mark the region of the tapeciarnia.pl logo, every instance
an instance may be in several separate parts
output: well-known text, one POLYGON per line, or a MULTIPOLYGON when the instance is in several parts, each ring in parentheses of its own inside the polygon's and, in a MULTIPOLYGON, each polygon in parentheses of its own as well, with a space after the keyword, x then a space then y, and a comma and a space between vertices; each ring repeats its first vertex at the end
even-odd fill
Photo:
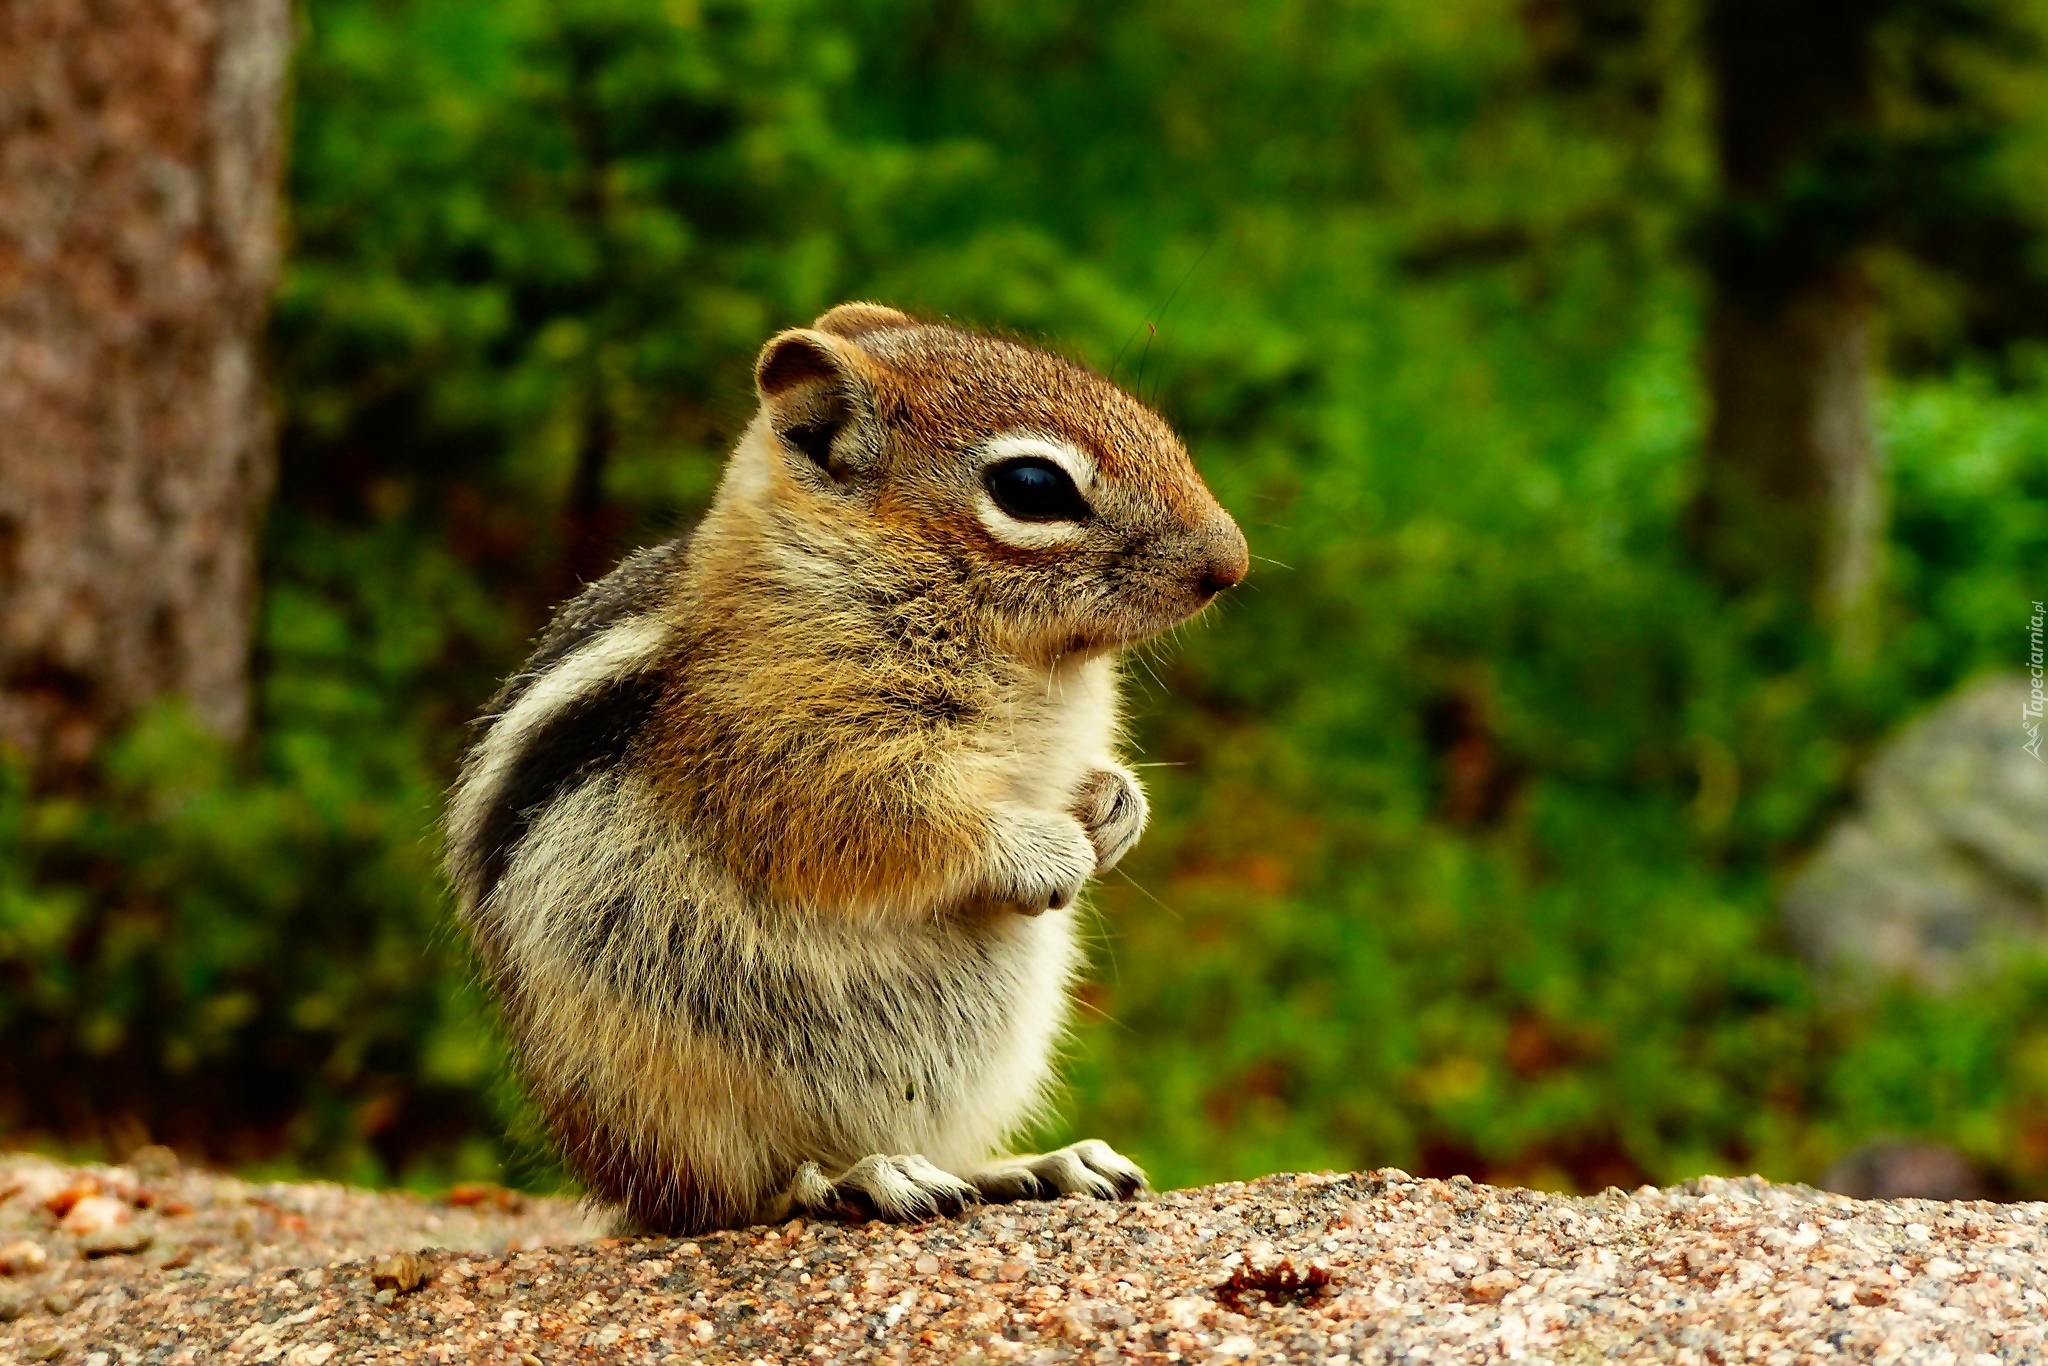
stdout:
POLYGON ((2031 681, 2030 694, 2023 711, 2023 727, 2029 738, 2023 748, 2039 762, 2043 761, 2041 723, 2044 712, 2044 621, 2048 621, 2048 606, 2036 600, 2031 606, 2029 667, 2031 681))

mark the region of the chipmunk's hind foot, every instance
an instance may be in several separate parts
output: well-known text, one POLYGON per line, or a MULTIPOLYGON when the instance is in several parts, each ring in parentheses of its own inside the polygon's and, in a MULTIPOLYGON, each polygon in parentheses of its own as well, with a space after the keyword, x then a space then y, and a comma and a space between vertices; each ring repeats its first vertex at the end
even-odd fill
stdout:
POLYGON ((798 1214, 855 1219, 876 1218, 904 1223, 953 1214, 981 1201, 974 1185, 934 1165, 922 1156, 873 1154, 860 1160, 836 1176, 827 1177, 817 1162, 805 1162, 798 1170, 784 1196, 777 1203, 776 1219, 798 1214))
POLYGON ((1067 1195, 1080 1195, 1103 1199, 1130 1199, 1148 1189, 1144 1171, 1101 1140, 1088 1139, 1048 1153, 1008 1159, 972 1176, 973 1183, 982 1198, 992 1202, 1056 1198, 1067 1195))

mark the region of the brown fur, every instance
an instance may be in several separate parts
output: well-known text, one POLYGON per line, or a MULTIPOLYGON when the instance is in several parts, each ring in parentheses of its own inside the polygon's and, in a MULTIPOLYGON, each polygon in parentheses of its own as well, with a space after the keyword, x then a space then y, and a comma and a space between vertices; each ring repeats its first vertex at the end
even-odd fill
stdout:
POLYGON ((814 329, 857 339, 863 375, 875 389, 879 421, 907 442, 938 450, 959 450, 992 432, 1010 428, 1030 429, 1069 440, 1095 457, 1103 471, 1115 478, 1141 477, 1181 515, 1200 515, 1214 508, 1182 442, 1164 420, 1125 391, 1061 357, 1002 339, 935 323, 924 323, 876 305, 843 305, 820 318, 814 329))
MULTIPOLYGON (((1050 564, 1060 552, 1009 546, 947 508, 910 478, 883 481, 864 520, 882 570, 867 595, 857 568, 825 603, 797 600, 757 548, 763 540, 805 540, 812 511, 793 487, 768 518, 712 522, 687 590, 696 608, 685 630, 691 664, 680 668, 649 743, 647 761, 694 827, 709 832, 748 886, 824 907, 883 898, 914 903, 923 887, 955 884, 986 839, 979 814, 993 793, 958 784, 958 768, 932 737, 966 718, 1001 716, 1016 691, 1034 686, 989 630, 974 563, 1050 564)), ((997 432, 1020 428, 1063 437, 1088 451, 1111 479, 1137 473, 1172 513, 1217 514, 1179 439, 1159 417, 1107 382, 1055 356, 869 304, 850 304, 826 313, 810 333, 847 339, 831 356, 856 374, 898 469, 958 452, 997 432)), ((793 365, 773 342, 764 352, 764 389, 831 381, 827 356, 805 345, 793 365)))

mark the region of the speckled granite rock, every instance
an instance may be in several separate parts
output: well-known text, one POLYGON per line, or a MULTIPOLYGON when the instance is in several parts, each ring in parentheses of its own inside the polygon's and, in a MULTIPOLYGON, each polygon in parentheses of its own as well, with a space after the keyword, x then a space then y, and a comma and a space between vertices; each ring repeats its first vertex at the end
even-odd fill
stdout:
POLYGON ((0 1246, 25 1238, 47 1247, 48 1266, 1 1280, 17 1296, 17 1316, 0 1326, 0 1361, 201 1363, 681 1361, 1550 1361, 1982 1363, 2048 1361, 2048 1205, 1858 1201, 1743 1178, 1577 1199, 1381 1173, 1282 1177, 1174 1193, 1130 1206, 1080 1200, 992 1209, 917 1227, 799 1223, 683 1241, 592 1239, 573 1206, 543 1200, 502 1208, 480 1198, 462 1208, 329 1186, 255 1186, 194 1173, 145 1183, 123 1168, 77 1171, 0 1158, 0 1246), (151 1235, 143 1251, 83 1259, 53 1210, 83 1175, 129 1206, 151 1235))

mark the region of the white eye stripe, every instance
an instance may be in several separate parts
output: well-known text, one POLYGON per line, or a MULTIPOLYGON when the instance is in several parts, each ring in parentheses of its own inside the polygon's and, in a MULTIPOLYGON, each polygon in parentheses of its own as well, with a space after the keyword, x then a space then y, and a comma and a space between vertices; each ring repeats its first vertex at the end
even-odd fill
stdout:
POLYGON ((1085 491, 1097 484, 1097 473, 1093 460, 1069 442, 1029 432, 1014 432, 994 437, 982 447, 982 469, 1003 461, 1026 457, 1043 458, 1061 466, 1074 481, 1077 488, 1085 491))
MULTIPOLYGON (((997 464, 1021 458, 1044 458, 1065 470, 1077 488, 1086 491, 1096 484, 1097 476, 1093 461, 1068 442, 1030 432, 1014 432, 996 436, 981 447, 980 474, 997 464)), ((1087 534, 1078 523, 1027 521, 1014 517, 999 506, 977 476, 976 514, 984 529, 1001 541, 1024 548, 1038 549, 1074 544, 1087 534)))
POLYGON ((985 491, 978 496, 976 510, 978 521, 996 538, 1010 544, 1026 548, 1041 548, 1073 544, 1082 539, 1085 533, 1081 525, 1071 522, 1026 522, 1013 517, 998 507, 985 491))

